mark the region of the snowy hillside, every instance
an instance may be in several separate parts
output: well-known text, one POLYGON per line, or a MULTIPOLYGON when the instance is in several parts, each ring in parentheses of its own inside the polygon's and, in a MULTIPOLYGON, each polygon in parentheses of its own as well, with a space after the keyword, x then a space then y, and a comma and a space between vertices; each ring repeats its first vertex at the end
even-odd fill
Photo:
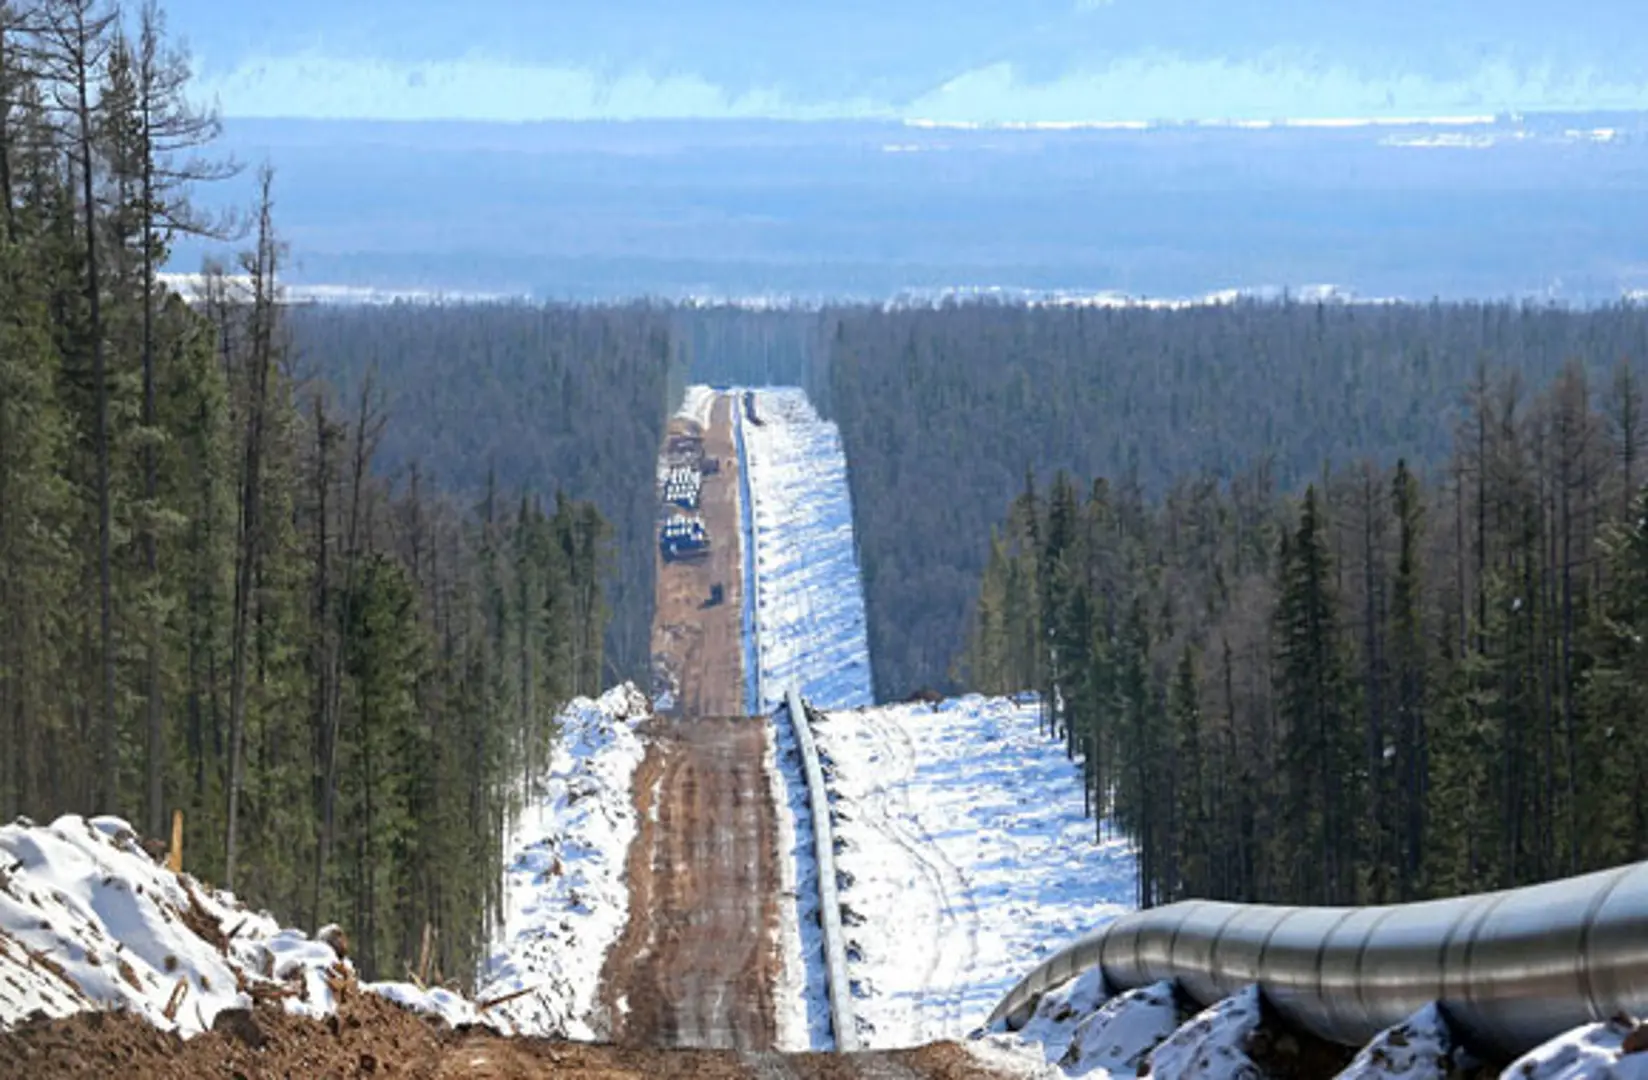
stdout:
POLYGON ((1050 951, 1133 905, 1137 869, 1130 845, 1118 839, 1094 844, 1094 823, 1084 819, 1078 765, 1067 760, 1061 744, 1038 733, 1036 706, 972 696, 936 705, 912 704, 827 713, 815 726, 835 813, 850 969, 867 1046, 907 1046, 964 1034, 978 1027, 1013 983, 1050 951))
POLYGON ((603 1025, 594 1000, 605 955, 621 933, 628 917, 628 893, 624 878, 626 853, 638 830, 632 797, 632 777, 645 751, 636 727, 650 715, 645 695, 630 683, 610 690, 598 700, 576 699, 559 716, 561 729, 544 792, 524 809, 506 844, 505 912, 477 999, 484 1001, 509 998, 488 1013, 498 1026, 524 1034, 594 1039, 603 1025))
POLYGON ((842 708, 871 703, 873 696, 863 594, 854 550, 852 509, 843 449, 836 426, 819 418, 801 389, 760 390, 754 397, 758 424, 739 414, 753 514, 761 712, 772 713, 792 684, 818 708, 842 708))
MULTIPOLYGON (((340 940, 323 930, 318 941, 154 861, 126 822, 112 817, 85 819, 71 814, 45 826, 21 821, 0 828, 0 1029, 38 1014, 54 1017, 92 1009, 130 1009, 161 1028, 189 1036, 210 1028, 217 1013, 268 999, 281 999, 289 1012, 317 1017, 333 1012, 337 987, 354 980, 353 968, 332 944, 340 940)), ((648 714, 644 695, 628 684, 594 701, 579 699, 565 710, 546 797, 525 810, 511 840, 512 861, 506 884, 506 918, 481 1001, 528 989, 533 991, 483 1014, 456 993, 396 982, 366 984, 363 988, 455 1024, 483 1021, 506 1030, 590 1036, 588 1022, 602 960, 628 915, 622 864, 636 829, 629 785, 642 748, 634 727, 648 714)))
MULTIPOLYGON (((268 999, 282 1000, 289 1012, 318 1017, 333 1012, 335 988, 354 979, 352 968, 329 943, 281 926, 269 915, 244 908, 232 894, 209 889, 188 875, 171 872, 151 858, 127 823, 117 818, 67 815, 46 826, 20 821, 0 828, 0 1028, 10 1027, 37 1013, 53 1018, 93 1009, 126 1009, 187 1038, 209 1028, 219 1012, 268 999)), ((456 1023, 476 1021, 472 1004, 444 990, 425 991, 406 983, 377 983, 365 988, 456 1023)))

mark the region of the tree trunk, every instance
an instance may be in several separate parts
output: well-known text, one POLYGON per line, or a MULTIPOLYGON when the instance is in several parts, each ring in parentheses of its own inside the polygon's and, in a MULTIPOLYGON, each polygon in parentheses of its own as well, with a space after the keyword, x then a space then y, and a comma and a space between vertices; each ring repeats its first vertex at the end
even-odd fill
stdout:
POLYGON ((232 639, 229 767, 225 848, 225 888, 233 890, 238 850, 238 829, 246 721, 247 667, 252 596, 261 550, 261 472, 269 377, 273 362, 277 259, 271 200, 272 173, 266 168, 260 178, 259 234, 251 269, 253 296, 247 414, 240 516, 240 542, 237 560, 232 639))

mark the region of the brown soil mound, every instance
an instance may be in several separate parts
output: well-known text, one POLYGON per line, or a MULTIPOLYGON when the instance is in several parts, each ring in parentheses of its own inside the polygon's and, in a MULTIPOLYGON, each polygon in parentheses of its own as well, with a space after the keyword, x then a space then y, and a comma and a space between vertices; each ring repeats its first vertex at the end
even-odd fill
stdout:
POLYGON ((188 1041, 159 1031, 132 1014, 91 1012, 65 1019, 34 1022, 0 1036, 0 1076, 45 1080, 117 1077, 144 1080, 211 1078, 319 1078, 402 1077, 435 1080, 463 1077, 515 1080, 560 1077, 612 1080, 655 1077, 780 1078, 924 1077, 945 1080, 987 1076, 958 1045, 947 1044, 877 1055, 752 1055, 729 1051, 671 1050, 505 1038, 480 1029, 453 1030, 437 1019, 420 1017, 372 994, 354 993, 341 1003, 338 1016, 319 1021, 293 1017, 272 1004, 222 1014, 213 1030, 188 1041))

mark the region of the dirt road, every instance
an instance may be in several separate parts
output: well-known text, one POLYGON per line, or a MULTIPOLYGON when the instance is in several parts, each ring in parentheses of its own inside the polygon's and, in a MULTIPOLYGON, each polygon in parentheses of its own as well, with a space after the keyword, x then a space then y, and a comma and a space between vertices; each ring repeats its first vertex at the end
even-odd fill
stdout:
POLYGON ((678 417, 670 421, 667 446, 684 439, 701 438, 703 460, 715 463, 715 470, 704 475, 698 512, 711 538, 708 558, 690 562, 658 560, 656 607, 651 646, 655 670, 667 673, 675 700, 674 714, 683 718, 741 716, 745 710, 742 665, 742 584, 739 518, 739 467, 732 424, 732 397, 718 396, 711 411, 709 428, 702 430, 694 420, 678 417), (721 603, 708 603, 716 585, 723 591, 721 603))
POLYGON ((613 1038, 621 1044, 761 1050, 773 1046, 776 1032, 773 987, 779 964, 774 931, 777 916, 776 819, 763 769, 766 733, 762 720, 686 719, 659 722, 635 781, 640 831, 630 850, 627 872, 631 891, 631 920, 606 961, 602 997, 614 1022, 613 1038))
POLYGON ((658 718, 649 731, 649 748, 633 782, 640 830, 629 851, 626 875, 630 893, 630 923, 607 957, 600 991, 615 1041, 624 1046, 706 1047, 758 1051, 772 1047, 776 1033, 773 987, 778 970, 776 818, 763 768, 767 734, 763 720, 736 719, 744 709, 738 469, 730 397, 720 396, 711 407, 706 431, 686 417, 671 420, 665 463, 680 464, 694 438, 702 438, 702 459, 716 463, 703 477, 699 513, 711 539, 710 558, 688 562, 660 561, 653 643, 655 670, 666 673, 677 703, 672 716, 658 718), (721 603, 704 602, 717 584, 723 590, 721 603))

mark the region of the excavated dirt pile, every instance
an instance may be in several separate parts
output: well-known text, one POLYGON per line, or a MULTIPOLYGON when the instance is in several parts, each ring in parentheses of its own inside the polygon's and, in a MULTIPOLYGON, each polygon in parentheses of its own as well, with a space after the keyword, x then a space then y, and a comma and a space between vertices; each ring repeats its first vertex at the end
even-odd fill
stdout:
POLYGON ((651 1077, 770 1078, 924 1077, 945 1080, 987 1075, 960 1046, 942 1044, 911 1051, 841 1058, 824 1055, 751 1055, 728 1051, 671 1050, 500 1037, 484 1029, 452 1029, 438 1018, 419 1016, 373 994, 345 994, 336 1015, 320 1021, 291 1016, 272 1004, 220 1014, 212 1030, 185 1042, 129 1013, 88 1011, 66 1019, 32 1022, 0 1035, 0 1076, 45 1080, 119 1077, 134 1080, 194 1080, 198 1078, 321 1078, 400 1077, 436 1080, 465 1077, 500 1080, 558 1077, 610 1080, 651 1077))

